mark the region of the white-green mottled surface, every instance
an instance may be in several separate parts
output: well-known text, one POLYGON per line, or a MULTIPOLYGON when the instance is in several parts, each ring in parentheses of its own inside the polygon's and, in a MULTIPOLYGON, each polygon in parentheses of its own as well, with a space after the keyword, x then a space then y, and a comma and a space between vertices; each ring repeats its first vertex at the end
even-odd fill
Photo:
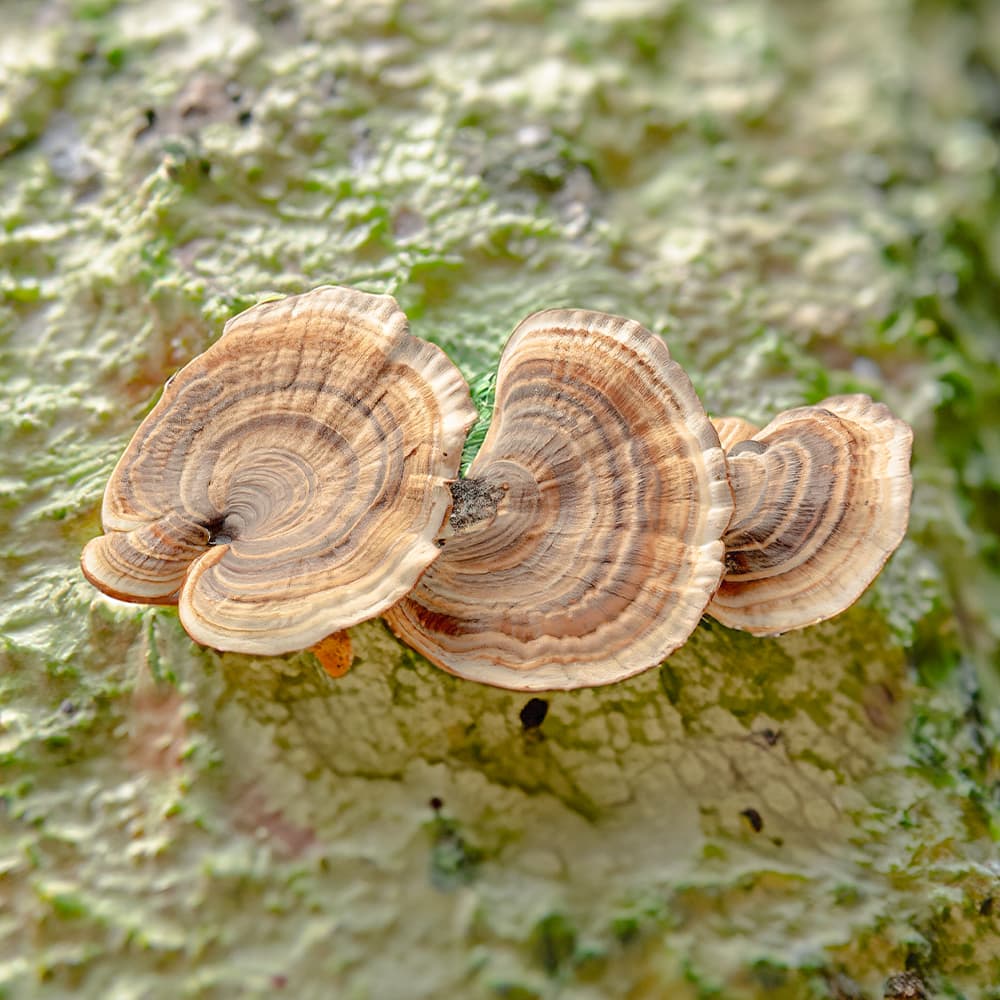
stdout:
POLYGON ((1000 197, 1000 7, 924 0, 525 2, 214 0, 8 0, 0 11, 0 632, 0 996, 395 998, 880 998, 890 977, 909 969, 933 996, 1000 998, 999 640, 1000 628, 1000 197), (295 292, 328 281, 395 293, 418 334, 445 346, 470 378, 488 371, 513 323, 533 309, 567 303, 630 314, 663 334, 712 409, 755 418, 838 391, 870 391, 916 427, 912 531, 873 589, 841 619, 777 640, 756 640, 707 622, 663 668, 610 688, 552 695, 541 730, 522 729, 523 696, 455 680, 399 646, 378 621, 353 629, 357 662, 346 679, 330 681, 308 654, 265 661, 197 649, 169 610, 111 605, 80 578, 78 550, 97 531, 103 482, 166 375, 217 337, 225 318, 267 294, 295 292))

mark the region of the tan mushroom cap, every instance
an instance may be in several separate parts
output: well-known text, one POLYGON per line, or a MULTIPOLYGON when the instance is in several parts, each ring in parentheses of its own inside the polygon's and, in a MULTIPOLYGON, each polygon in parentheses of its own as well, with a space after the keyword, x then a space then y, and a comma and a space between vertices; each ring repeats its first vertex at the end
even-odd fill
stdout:
POLYGON ((451 505, 448 482, 458 473, 463 440, 476 414, 461 374, 438 348, 409 334, 406 318, 392 298, 329 285, 307 293, 257 305, 227 322, 223 337, 169 380, 158 403, 139 427, 111 475, 101 509, 105 535, 89 542, 82 555, 83 574, 99 589, 119 599, 145 603, 178 603, 182 624, 196 642, 221 649, 270 655, 305 648, 335 631, 374 616, 405 594, 439 552, 435 541, 451 505))
MULTIPOLYGON (((828 398, 816 406, 797 408, 780 414, 767 427, 730 444, 727 459, 736 508, 726 535, 726 575, 707 612, 724 624, 760 635, 772 635, 820 622, 843 611, 860 597, 901 541, 907 528, 912 485, 909 467, 913 431, 884 406, 861 394, 828 398)), ((731 441, 734 426, 719 420, 731 441)))
POLYGON ((726 453, 736 444, 753 437, 760 430, 757 426, 740 417, 724 417, 720 418, 712 418, 712 423, 719 437, 721 446, 726 453))
POLYGON ((584 310, 548 310, 529 317, 518 326, 504 350, 498 370, 494 416, 484 442, 465 479, 454 486, 456 502, 442 554, 407 597, 385 615, 397 635, 443 669, 466 678, 516 690, 566 689, 612 683, 655 665, 686 640, 698 622, 724 571, 721 537, 733 510, 722 449, 686 374, 672 359, 663 341, 632 320, 584 310))

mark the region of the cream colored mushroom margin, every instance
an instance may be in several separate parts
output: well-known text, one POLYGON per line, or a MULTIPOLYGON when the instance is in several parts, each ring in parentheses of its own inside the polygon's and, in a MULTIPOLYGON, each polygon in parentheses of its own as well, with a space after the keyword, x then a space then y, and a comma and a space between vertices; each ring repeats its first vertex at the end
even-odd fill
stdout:
POLYGON ((375 616, 406 594, 439 552, 435 540, 451 507, 448 483, 457 475, 464 438, 475 417, 466 382, 440 349, 409 334, 407 320, 392 298, 327 285, 304 294, 258 305, 228 321, 221 339, 170 379, 159 402, 139 427, 113 472, 105 492, 102 513, 105 535, 89 542, 82 555, 83 573, 100 590, 121 600, 178 605, 182 624, 195 641, 218 649, 273 655, 308 647, 330 633, 375 616))
POLYGON ((912 487, 910 468, 912 429, 865 395, 845 395, 781 413, 762 431, 738 417, 713 421, 725 446, 736 511, 725 535, 726 573, 720 588, 707 612, 725 625, 760 635, 774 635, 820 622, 843 611, 860 597, 901 541, 907 528, 912 487))
POLYGON ((469 679, 517 690, 564 689, 613 683, 656 665, 689 638, 724 572, 722 534, 732 514, 732 499, 719 440, 683 370, 672 360, 664 342, 634 321, 591 311, 549 310, 530 316, 518 326, 504 350, 498 370, 494 417, 466 480, 456 484, 451 538, 412 592, 385 615, 395 634, 445 670, 469 679))

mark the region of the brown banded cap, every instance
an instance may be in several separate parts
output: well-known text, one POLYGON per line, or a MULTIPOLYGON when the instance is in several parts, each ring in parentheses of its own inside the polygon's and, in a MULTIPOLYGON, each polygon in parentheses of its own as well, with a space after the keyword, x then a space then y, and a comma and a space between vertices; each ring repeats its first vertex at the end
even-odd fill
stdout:
POLYGON ((672 360, 663 341, 632 320, 584 310, 548 310, 529 317, 516 328, 503 353, 497 375, 495 409, 489 431, 465 478, 454 485, 455 504, 441 557, 427 571, 412 592, 385 615, 396 634, 441 667, 459 676, 515 690, 565 689, 612 683, 655 665, 686 640, 698 622, 724 571, 721 537, 733 508, 719 441, 684 371, 672 360))
POLYGON ((721 418, 712 418, 712 423, 719 436, 721 446, 726 453, 736 444, 750 438, 760 430, 757 426, 740 417, 723 417, 721 418))
POLYGON ((727 460, 736 509, 726 535, 726 575, 707 612, 726 625, 760 635, 772 635, 817 623, 840 613, 858 599, 902 540, 907 527, 912 486, 909 465, 912 440, 911 428, 864 394, 830 397, 817 405, 785 411, 761 431, 735 417, 714 421, 721 437, 728 441, 727 460))
POLYGON ((448 481, 457 474, 463 441, 475 414, 464 379, 440 349, 409 334, 407 320, 392 298, 329 285, 307 293, 257 305, 227 322, 223 337, 169 380, 161 398, 136 432, 110 477, 101 510, 105 534, 87 544, 82 556, 83 573, 101 591, 125 601, 178 604, 182 625, 197 642, 220 649, 272 654, 305 648, 335 631, 374 616, 405 594, 439 552, 435 541, 451 505, 448 481))

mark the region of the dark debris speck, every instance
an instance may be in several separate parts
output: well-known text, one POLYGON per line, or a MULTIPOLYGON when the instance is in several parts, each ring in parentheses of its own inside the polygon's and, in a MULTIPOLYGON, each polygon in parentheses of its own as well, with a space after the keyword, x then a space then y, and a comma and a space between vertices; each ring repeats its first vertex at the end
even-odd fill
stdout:
POLYGON ((496 514, 498 505, 503 498, 505 492, 502 486, 484 480, 460 479, 450 484, 453 503, 449 523, 453 531, 459 532, 474 524, 492 519, 496 514))
POLYGON ((913 972, 905 972, 890 976, 886 981, 884 989, 884 1000, 927 1000, 928 994, 927 989, 921 977, 913 972))
POLYGON ((144 110, 142 114, 142 123, 136 130, 133 137, 138 140, 153 130, 156 126, 158 119, 157 111, 154 108, 150 107, 144 110))
POLYGON ((519 714, 520 720, 524 729, 528 730, 540 727, 544 721, 546 717, 548 709, 548 701, 538 698, 531 698, 523 707, 519 714))

